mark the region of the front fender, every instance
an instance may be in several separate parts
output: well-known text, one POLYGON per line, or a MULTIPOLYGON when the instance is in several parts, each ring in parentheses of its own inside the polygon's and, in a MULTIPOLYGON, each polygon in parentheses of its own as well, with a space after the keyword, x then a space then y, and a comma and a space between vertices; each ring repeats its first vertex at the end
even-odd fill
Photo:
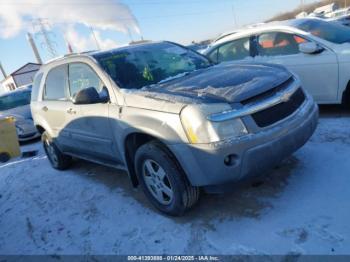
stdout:
POLYGON ((113 121, 115 125, 119 125, 119 128, 114 128, 118 142, 119 152, 124 153, 124 142, 127 136, 133 133, 140 133, 151 136, 159 140, 163 143, 167 145, 177 144, 184 143, 188 143, 187 137, 183 129, 180 118, 178 114, 155 111, 136 108, 124 108, 123 112, 117 121, 113 121))

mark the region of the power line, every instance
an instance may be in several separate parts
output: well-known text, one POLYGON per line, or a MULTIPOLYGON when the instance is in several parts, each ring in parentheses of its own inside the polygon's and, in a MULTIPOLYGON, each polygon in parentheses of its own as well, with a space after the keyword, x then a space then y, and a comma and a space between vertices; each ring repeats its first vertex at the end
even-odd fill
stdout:
POLYGON ((57 57, 57 52, 54 46, 56 44, 51 40, 50 35, 50 34, 47 29, 47 28, 49 24, 42 19, 40 18, 36 20, 33 20, 32 23, 34 32, 39 32, 35 34, 37 34, 41 35, 43 38, 43 42, 42 44, 46 49, 51 57, 53 58, 57 57))

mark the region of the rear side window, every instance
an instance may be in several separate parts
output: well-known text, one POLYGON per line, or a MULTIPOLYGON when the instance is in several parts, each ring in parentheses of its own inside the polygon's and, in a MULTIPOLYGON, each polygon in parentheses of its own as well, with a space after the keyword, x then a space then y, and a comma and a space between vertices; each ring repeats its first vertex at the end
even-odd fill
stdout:
POLYGON ((43 75, 43 73, 39 73, 41 74, 36 75, 34 80, 32 90, 31 97, 31 101, 37 101, 38 99, 39 91, 41 82, 43 75))
POLYGON ((47 76, 45 85, 44 96, 43 95, 44 100, 67 100, 68 97, 67 92, 67 65, 63 65, 55 68, 50 71, 47 76))
POLYGON ((212 61, 220 63, 221 62, 240 60, 244 59, 250 56, 250 39, 251 38, 248 37, 244 38, 229 42, 224 44, 220 46, 209 55, 209 57, 212 61))

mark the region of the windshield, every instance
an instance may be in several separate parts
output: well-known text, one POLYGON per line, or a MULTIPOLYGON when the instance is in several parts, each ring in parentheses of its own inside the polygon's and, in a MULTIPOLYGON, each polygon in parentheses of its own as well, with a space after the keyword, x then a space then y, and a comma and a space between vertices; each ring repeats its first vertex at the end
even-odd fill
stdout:
POLYGON ((0 111, 4 111, 7 110, 26 105, 30 104, 31 95, 31 91, 29 89, 28 91, 18 92, 1 96, 0 97, 0 111))
POLYGON ((171 43, 158 43, 156 44, 152 44, 132 47, 94 55, 94 58, 99 62, 102 67, 121 88, 130 89, 137 89, 164 81, 169 80, 174 77, 203 68, 209 67, 211 64, 206 58, 192 51, 171 43))
POLYGON ((310 33, 325 40, 338 44, 342 44, 346 42, 350 42, 350 28, 334 23, 332 23, 320 20, 315 19, 313 20, 305 20, 297 25, 296 27, 302 30, 310 33))

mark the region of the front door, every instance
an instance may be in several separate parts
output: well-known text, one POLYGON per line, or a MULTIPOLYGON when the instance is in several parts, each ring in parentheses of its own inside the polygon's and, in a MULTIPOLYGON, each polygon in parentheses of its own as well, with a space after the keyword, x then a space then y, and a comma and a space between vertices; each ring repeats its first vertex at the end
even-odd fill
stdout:
MULTIPOLYGON (((110 124, 109 113, 109 103, 103 103, 80 105, 75 105, 71 101, 71 106, 68 112, 70 119, 67 129, 74 142, 74 147, 70 148, 71 151, 80 155, 85 155, 89 157, 116 160, 116 146, 114 143, 113 135, 110 124)), ((69 66, 69 87, 71 100, 74 101, 75 96, 80 90, 91 87, 94 87, 101 94, 104 84, 94 70, 88 65, 84 63, 71 63, 69 66)))
POLYGON ((327 49, 317 54, 304 54, 299 51, 299 44, 308 41, 308 40, 294 34, 281 32, 268 32, 258 35, 255 41, 258 53, 254 60, 257 62, 271 63, 283 65, 300 77, 303 86, 314 98, 319 103, 329 103, 336 102, 337 98, 338 84, 338 64, 336 55, 331 51, 327 49))

